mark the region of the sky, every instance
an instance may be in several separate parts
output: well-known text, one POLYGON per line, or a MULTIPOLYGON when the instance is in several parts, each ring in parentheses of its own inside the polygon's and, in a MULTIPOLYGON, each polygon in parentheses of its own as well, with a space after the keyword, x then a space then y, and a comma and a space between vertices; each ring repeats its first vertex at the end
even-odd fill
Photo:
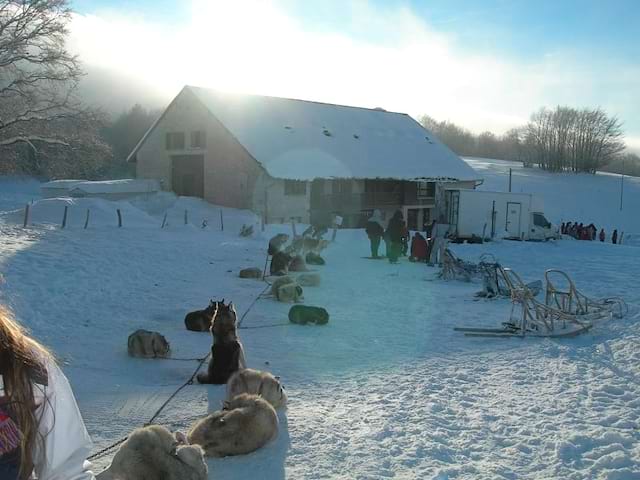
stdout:
POLYGON ((527 121, 531 113, 545 106, 601 107, 622 121, 628 146, 640 151, 640 2, 633 0, 510 0, 436 0, 428 1, 406 0, 226 0, 144 0, 138 1, 70 0, 75 13, 70 28, 70 45, 91 72, 93 68, 114 72, 169 101, 186 84, 210 87, 225 91, 281 96, 405 112, 417 118, 426 113, 437 120, 450 120, 477 133, 487 130, 500 134, 527 121))

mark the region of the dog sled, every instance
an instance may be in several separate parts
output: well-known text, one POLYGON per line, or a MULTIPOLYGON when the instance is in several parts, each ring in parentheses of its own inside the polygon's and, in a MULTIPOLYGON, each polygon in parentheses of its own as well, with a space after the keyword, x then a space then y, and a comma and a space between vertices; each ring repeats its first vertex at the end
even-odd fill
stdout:
POLYGON ((456 256, 449 248, 445 248, 442 263, 442 269, 439 275, 442 278, 446 280, 459 280, 469 282, 474 278, 479 278, 480 271, 478 265, 471 262, 468 262, 456 256))
POLYGON ((567 274, 559 270, 549 270, 545 271, 546 288, 545 303, 536 300, 534 293, 512 269, 502 268, 503 277, 511 293, 512 305, 509 321, 503 323, 501 328, 457 327, 453 329, 462 332, 467 336, 480 337, 522 337, 526 336, 549 337, 570 337, 578 335, 591 329, 595 322, 626 314, 627 307, 622 299, 610 298, 596 301, 579 292, 567 274), (568 288, 564 290, 558 288, 551 278, 558 275, 567 282, 568 288))
POLYGON ((579 315, 594 314, 600 314, 604 316, 610 313, 613 318, 623 318, 628 312, 628 307, 625 301, 619 297, 608 297, 600 299, 593 299, 587 296, 578 290, 572 280, 565 272, 555 269, 550 269, 545 272, 546 289, 545 298, 545 304, 568 313, 579 315), (564 283, 564 289, 558 288, 558 280, 564 283))
MULTIPOLYGON (((479 264, 477 264, 463 260, 458 257, 450 250, 446 249, 444 254, 443 265, 440 277, 446 280, 458 280, 469 282, 476 279, 482 281, 483 289, 475 295, 479 297, 493 298, 498 296, 511 297, 510 281, 505 270, 492 254, 486 254, 481 255, 479 264)), ((542 289, 542 281, 538 280, 525 285, 536 297, 542 289)))

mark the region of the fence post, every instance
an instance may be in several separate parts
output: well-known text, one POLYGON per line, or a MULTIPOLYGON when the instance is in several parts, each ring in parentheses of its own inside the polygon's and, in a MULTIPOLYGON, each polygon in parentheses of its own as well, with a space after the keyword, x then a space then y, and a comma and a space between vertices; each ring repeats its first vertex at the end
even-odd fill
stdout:
POLYGON ((184 224, 187 225, 188 223, 188 210, 185 209, 184 214, 184 224))
POLYGON ((162 223, 161 228, 164 228, 166 224, 167 216, 167 212, 165 212, 162 223))
POLYGON ((264 232, 265 230, 265 218, 263 214, 261 217, 261 231, 264 232))
POLYGON ((85 222, 84 227, 84 229, 86 229, 88 228, 90 213, 90 209, 87 209, 85 222))
POLYGON ((122 227, 122 217, 121 210, 119 209, 117 209, 118 221, 118 226, 119 228, 122 227))
POLYGON ((220 217, 221 231, 224 231, 224 228, 223 213, 221 208, 220 213, 220 217))
POLYGON ((64 229, 66 226, 68 211, 68 205, 66 205, 65 204, 63 217, 62 224, 61 228, 64 229))
POLYGON ((28 224, 30 208, 30 205, 27 203, 25 207, 25 212, 23 228, 26 228, 28 224))

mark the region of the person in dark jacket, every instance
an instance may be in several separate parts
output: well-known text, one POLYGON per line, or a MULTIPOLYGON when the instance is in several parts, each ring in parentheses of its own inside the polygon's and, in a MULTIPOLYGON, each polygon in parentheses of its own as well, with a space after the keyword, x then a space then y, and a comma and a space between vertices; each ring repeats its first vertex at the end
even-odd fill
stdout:
POLYGON ((599 237, 600 242, 604 242, 606 237, 605 236, 605 232, 603 228, 600 230, 599 237))
POLYGON ((617 230, 616 228, 613 232, 612 237, 612 243, 615 244, 617 243, 618 235, 617 230))
POLYGON ((561 230, 561 234, 565 234, 566 232, 566 227, 564 221, 561 225, 560 232, 561 230))
POLYGON ((384 233, 384 229, 382 221, 381 213, 379 210, 375 210, 372 215, 367 222, 365 229, 367 234, 370 241, 371 257, 375 259, 379 258, 378 251, 381 239, 384 233))
POLYGON ((401 250, 403 220, 402 211, 397 210, 389 222, 385 236, 389 243, 388 248, 389 263, 397 263, 401 250))

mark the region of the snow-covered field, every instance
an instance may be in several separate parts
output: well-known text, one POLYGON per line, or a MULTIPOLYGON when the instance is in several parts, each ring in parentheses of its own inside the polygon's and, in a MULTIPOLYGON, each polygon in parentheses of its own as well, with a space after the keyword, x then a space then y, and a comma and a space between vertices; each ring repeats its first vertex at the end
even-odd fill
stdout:
MULTIPOLYGON (((488 245, 455 245, 456 254, 473 261, 488 251, 529 280, 541 279, 546 267, 567 270, 582 291, 594 296, 623 295, 631 309, 627 318, 596 325, 589 333, 573 339, 473 339, 452 331, 455 325, 497 326, 510 315, 509 300, 475 300, 479 285, 437 280, 436 269, 402 260, 398 265, 364 259, 369 247, 363 231, 342 230, 324 254, 328 265, 316 268, 322 275, 322 286, 305 289, 305 304, 326 306, 332 316, 328 326, 287 325, 288 306, 269 299, 259 299, 243 321, 241 334, 250 367, 270 370, 283 378, 291 402, 281 416, 278 440, 250 455, 209 461, 211 479, 262 478, 588 479, 640 479, 640 292, 636 275, 640 268, 640 250, 636 247, 567 240, 544 243, 498 242, 488 245)), ((259 281, 238 279, 239 268, 264 265, 267 238, 289 226, 271 226, 247 240, 237 236, 241 224, 256 222, 250 213, 224 209, 225 232, 220 232, 220 209, 195 200, 162 195, 153 203, 58 199, 36 202, 33 207, 35 226, 23 231, 20 212, 0 214, 0 301, 8 304, 39 339, 54 349, 72 383, 97 451, 142 424, 196 368, 196 361, 133 360, 126 355, 126 336, 138 327, 159 331, 170 340, 175 358, 203 357, 210 347, 210 336, 184 330, 184 313, 205 306, 209 298, 231 298, 242 315, 265 285, 259 281), (59 230, 64 205, 70 205, 68 229, 59 230), (86 208, 92 208, 90 228, 83 230, 86 208), (123 211, 124 228, 117 228, 116 207, 123 211), (159 229, 166 210, 170 226, 159 229), (184 209, 188 210, 190 225, 184 226, 184 209)), ((573 219, 640 233, 636 211, 640 203, 640 183, 625 179, 625 209, 620 217, 601 197, 612 194, 620 177, 546 176, 542 171, 518 169, 514 175, 514 190, 541 193, 550 221, 573 219), (561 192, 554 192, 547 182, 556 182, 561 192)), ((219 407, 224 387, 192 385, 184 389, 158 419, 174 429, 185 429, 196 419, 219 407)), ((15 209, 38 194, 33 182, 3 181, 0 211, 15 209)), ((484 188, 505 190, 507 183, 504 162, 468 160, 486 179, 484 188)))

